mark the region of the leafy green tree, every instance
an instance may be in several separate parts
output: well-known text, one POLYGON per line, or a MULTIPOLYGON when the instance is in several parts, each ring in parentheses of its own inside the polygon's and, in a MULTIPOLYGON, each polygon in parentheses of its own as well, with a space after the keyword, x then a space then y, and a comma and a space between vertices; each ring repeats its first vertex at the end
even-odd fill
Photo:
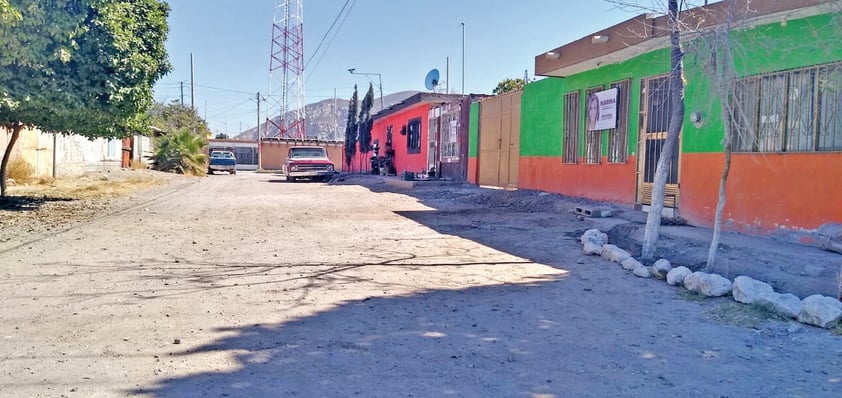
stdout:
POLYGON ((358 128, 357 112, 358 106, 358 96, 357 85, 354 86, 354 91, 349 103, 348 117, 346 125, 345 138, 345 159, 346 165, 350 166, 353 158, 356 152, 356 148, 358 128))
POLYGON ((218 139, 223 140, 231 138, 226 134, 224 133, 219 133, 214 136, 214 139, 218 139))
POLYGON ((359 118, 359 143, 358 141, 359 151, 365 155, 371 150, 371 141, 372 139, 371 132, 373 124, 373 120, 370 115, 370 111, 373 105, 374 97, 373 85, 370 83, 369 88, 363 99, 360 109, 359 118))
POLYGON ((170 69, 164 44, 168 30, 167 21, 170 6, 159 0, 0 0, 0 77, 0 127, 11 131, 11 138, 0 162, 0 196, 5 196, 7 163, 14 145, 24 127, 36 127, 44 131, 80 134, 87 137, 124 137, 134 132, 145 133, 149 128, 146 111, 152 103, 152 85, 170 69))
POLYGON ((153 168, 157 170, 175 172, 175 173, 193 175, 204 175, 207 170, 207 158, 203 151, 207 143, 203 136, 195 134, 191 131, 186 129, 183 129, 170 132, 156 140, 156 147, 152 157, 153 168))
POLYGON ((499 83, 495 89, 491 92, 495 95, 498 95, 512 91, 522 89, 525 84, 524 79, 520 78, 515 79, 507 78, 499 83))
POLYGON ((170 132, 185 129, 203 136, 208 136, 210 132, 206 121, 201 118, 195 109, 184 105, 177 101, 172 101, 170 104, 154 103, 148 113, 150 123, 154 126, 166 132, 170 132))

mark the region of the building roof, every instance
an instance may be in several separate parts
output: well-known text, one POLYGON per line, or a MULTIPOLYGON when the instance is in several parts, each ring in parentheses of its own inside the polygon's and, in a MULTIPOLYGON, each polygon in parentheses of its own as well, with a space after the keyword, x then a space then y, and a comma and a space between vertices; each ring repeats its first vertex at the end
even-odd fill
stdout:
POLYGON ((400 102, 394 104, 371 116, 373 119, 377 119, 389 116, 405 109, 410 108, 416 105, 426 103, 446 103, 461 99, 469 95, 453 94, 419 92, 407 98, 400 102))
MULTIPOLYGON (((628 20, 591 34, 538 55, 535 58, 535 75, 563 77, 622 61, 669 45, 670 26, 668 15, 642 14, 628 20)), ((680 18, 682 25, 682 35, 687 36, 724 23, 730 17, 733 24, 735 18, 740 22, 739 27, 752 26, 789 19, 796 19, 828 12, 828 8, 822 7, 829 0, 779 0, 769 1, 735 0, 726 0, 682 11, 680 18)))

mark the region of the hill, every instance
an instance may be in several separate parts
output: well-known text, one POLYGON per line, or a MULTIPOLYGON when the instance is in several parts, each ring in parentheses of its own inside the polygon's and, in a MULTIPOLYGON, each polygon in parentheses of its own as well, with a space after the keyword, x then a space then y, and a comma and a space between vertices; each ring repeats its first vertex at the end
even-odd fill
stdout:
MULTIPOLYGON (((337 98, 335 100, 331 98, 305 105, 306 121, 306 131, 308 138, 314 138, 331 141, 343 141, 348 110, 349 100, 337 98)), ((383 105, 387 108, 419 92, 417 91, 402 91, 383 96, 383 105)), ((252 127, 236 135, 232 139, 245 140, 257 140, 257 127, 252 127)), ((379 111, 380 101, 379 97, 375 99, 373 112, 379 111)), ((280 117, 276 115, 272 119, 277 121, 280 117)), ((261 126, 261 131, 266 127, 261 126)))

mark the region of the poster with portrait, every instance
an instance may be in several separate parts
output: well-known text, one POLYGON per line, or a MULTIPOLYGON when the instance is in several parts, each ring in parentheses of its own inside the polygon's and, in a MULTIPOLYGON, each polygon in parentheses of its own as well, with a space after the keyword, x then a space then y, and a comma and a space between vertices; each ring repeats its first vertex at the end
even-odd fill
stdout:
POLYGON ((588 96, 586 110, 587 131, 592 131, 610 129, 616 128, 617 113, 617 108, 618 88, 613 88, 608 90, 593 93, 588 96))

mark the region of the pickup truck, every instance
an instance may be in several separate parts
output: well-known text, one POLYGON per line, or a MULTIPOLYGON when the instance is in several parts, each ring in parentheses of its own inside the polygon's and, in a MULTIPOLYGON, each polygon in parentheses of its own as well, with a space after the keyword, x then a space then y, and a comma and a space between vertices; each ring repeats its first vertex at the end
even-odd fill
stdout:
POLYGON ((308 178, 314 180, 326 181, 334 175, 335 171, 335 165, 328 157, 325 148, 316 146, 300 146, 290 148, 286 159, 282 168, 282 172, 285 176, 287 181, 293 182, 300 178, 308 178))
POLYGON ((208 174, 212 174, 216 171, 226 171, 232 174, 236 174, 236 159, 232 151, 215 151, 217 150, 211 152, 208 167, 208 174))

